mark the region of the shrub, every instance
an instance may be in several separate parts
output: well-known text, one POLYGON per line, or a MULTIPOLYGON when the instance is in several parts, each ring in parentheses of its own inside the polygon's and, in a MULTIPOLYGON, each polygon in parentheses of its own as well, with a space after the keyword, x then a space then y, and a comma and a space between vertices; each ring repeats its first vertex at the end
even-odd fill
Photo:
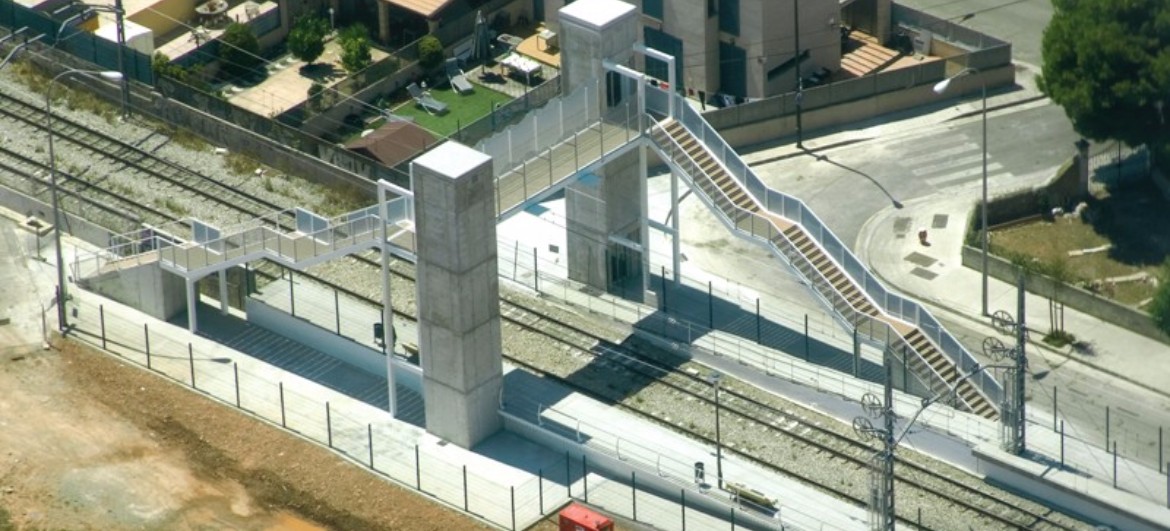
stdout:
POLYGON ((288 50, 297 58, 307 63, 311 64, 323 54, 325 48, 324 39, 329 30, 327 22, 322 18, 314 16, 304 16, 299 18, 287 37, 288 50))
POLYGON ((418 47, 420 65, 427 70, 438 66, 444 59, 444 52, 442 44, 436 36, 428 35, 420 39, 418 47))
POLYGON ((259 54, 259 42, 248 26, 240 23, 231 23, 220 38, 219 56, 222 62, 221 68, 225 74, 232 77, 245 75, 253 71, 263 61, 259 54))
POLYGON ((372 62, 370 39, 366 27, 360 24, 355 24, 342 30, 339 35, 339 39, 342 50, 341 62, 344 69, 351 74, 367 68, 372 62))
POLYGON ((1170 261, 1164 263, 1161 269, 1158 287, 1149 306, 1149 312, 1155 325, 1166 334, 1170 335, 1170 261))

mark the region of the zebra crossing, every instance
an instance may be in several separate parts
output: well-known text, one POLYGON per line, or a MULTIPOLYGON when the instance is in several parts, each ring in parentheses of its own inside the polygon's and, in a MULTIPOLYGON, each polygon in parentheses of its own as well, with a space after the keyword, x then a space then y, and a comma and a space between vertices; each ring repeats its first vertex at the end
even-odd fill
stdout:
MULTIPOLYGON (((899 158, 897 163, 918 181, 938 189, 956 188, 973 186, 981 180, 983 172, 983 144, 957 133, 932 137, 916 137, 900 144, 887 145, 887 149, 897 153, 911 153, 915 155, 899 158)), ((1013 175, 989 153, 987 168, 988 180, 1009 178, 1013 175)))

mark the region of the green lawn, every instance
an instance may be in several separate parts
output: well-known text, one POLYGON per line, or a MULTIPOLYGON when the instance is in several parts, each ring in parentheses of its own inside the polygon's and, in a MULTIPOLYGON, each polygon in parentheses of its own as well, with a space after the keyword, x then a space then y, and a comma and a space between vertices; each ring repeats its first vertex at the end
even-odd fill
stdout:
POLYGON ((439 88, 429 88, 431 94, 435 99, 447 104, 449 110, 441 116, 430 114, 411 100, 391 110, 396 115, 413 117, 417 124, 435 133, 445 137, 450 135, 459 129, 489 114, 496 103, 502 104, 512 99, 507 95, 473 83, 475 91, 464 96, 446 86, 439 88))

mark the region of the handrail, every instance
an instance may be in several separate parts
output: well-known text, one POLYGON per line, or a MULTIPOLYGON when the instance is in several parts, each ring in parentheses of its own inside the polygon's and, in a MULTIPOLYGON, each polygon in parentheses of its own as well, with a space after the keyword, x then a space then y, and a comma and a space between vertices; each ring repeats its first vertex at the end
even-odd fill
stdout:
MULTIPOLYGON (((684 173, 690 173, 678 163, 675 158, 676 154, 681 154, 699 174, 711 183, 733 210, 741 212, 751 217, 756 214, 746 211, 729 198, 724 190, 714 183, 712 176, 695 161, 693 157, 656 121, 652 121, 650 138, 652 143, 661 153, 662 158, 669 161, 684 173), (658 143, 662 141, 656 133, 661 133, 671 144, 670 153, 658 143)), ((909 348, 929 371, 933 377, 932 381, 939 384, 948 391, 953 392, 957 390, 930 364, 926 361, 923 355, 899 334, 893 336, 898 338, 899 344, 909 348)), ((735 219, 721 208, 717 208, 737 230, 743 230, 738 227, 738 219, 735 219)), ((815 267, 809 267, 830 289, 832 285, 820 270, 815 267)), ((783 231, 774 230, 791 248, 795 249, 795 246, 783 231)), ((763 238, 767 243, 775 248, 784 256, 788 257, 788 253, 779 248, 770 238, 763 238)), ((834 295, 840 296, 845 304, 857 313, 861 313, 839 293, 833 288, 834 295)), ((812 266, 811 261, 797 250, 794 254, 804 260, 804 262, 812 266)), ((703 194, 710 194, 692 178, 691 180, 703 194)), ((969 409, 975 410, 961 395, 957 395, 969 409)), ((890 323, 880 321, 888 330, 893 328, 890 323)), ((929 385, 932 391, 941 392, 936 385, 929 385)), ((841 314, 831 302, 830 309, 836 313, 841 314)), ((821 285, 813 279, 809 279, 812 285, 821 285)), ((711 203, 717 206, 714 198, 711 203)), ((775 227, 770 222, 769 227, 775 227)), ((907 360, 903 359, 903 363, 907 363, 907 360)), ((753 237, 759 237, 753 233, 753 237)))
MULTIPOLYGON (((691 132, 724 167, 730 176, 750 195, 758 200, 761 192, 764 200, 759 202, 768 212, 792 219, 806 228, 805 232, 823 249, 837 248, 848 263, 842 263, 844 273, 852 277, 851 269, 858 269, 862 276, 856 283, 869 298, 886 313, 914 324, 956 367, 973 366, 978 362, 938 321, 928 310, 915 301, 890 292, 833 233, 801 199, 768 189, 754 172, 696 110, 686 103, 681 94, 668 94, 679 99, 675 106, 679 123, 691 132), (903 301, 903 311, 895 311, 887 298, 893 295, 903 301), (770 201, 773 193, 782 201, 778 210, 770 201), (868 288, 872 285, 879 289, 881 297, 873 295, 868 288), (788 213, 787 203, 795 204, 795 212, 788 213), (932 333, 924 327, 928 324, 938 329, 932 333), (809 224, 815 224, 820 230, 808 230, 809 224), (849 267, 854 263, 861 267, 849 267)), ((998 403, 1003 393, 1002 386, 985 372, 977 380, 979 389, 994 403, 998 403)), ((645 88, 648 94, 654 91, 665 92, 650 86, 645 88)), ((647 98, 647 104, 662 96, 655 94, 655 98, 647 98)))

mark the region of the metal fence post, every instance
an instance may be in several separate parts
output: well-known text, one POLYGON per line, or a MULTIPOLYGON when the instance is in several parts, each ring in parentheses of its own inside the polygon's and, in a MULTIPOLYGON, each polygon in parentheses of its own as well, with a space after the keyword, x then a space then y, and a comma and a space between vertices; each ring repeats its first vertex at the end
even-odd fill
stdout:
POLYGON ((1064 422, 1062 419, 1060 422, 1060 464, 1062 469, 1064 467, 1065 447, 1065 437, 1064 422))
POLYGON ((239 377, 238 364, 233 361, 234 382, 235 386, 235 400, 237 408, 241 408, 242 410, 241 403, 240 394, 239 377))
POLYGON ((662 309, 663 313, 668 312, 667 301, 667 285, 665 265, 661 267, 662 291, 662 309))
POLYGON ((686 501, 685 493, 685 489, 680 489, 681 498, 681 502, 680 504, 681 510, 682 530, 685 531, 686 529, 686 510, 685 499, 686 501))
POLYGON ((709 320, 709 328, 714 330, 714 322, 713 299, 713 282, 709 280, 708 282, 709 320))
POLYGON ((148 369, 151 368, 151 354, 149 333, 148 322, 143 324, 144 331, 145 347, 147 359, 147 365, 148 369))
POLYGON ((463 492, 464 504, 464 508, 465 512, 469 512, 468 488, 467 469, 466 465, 463 465, 462 468, 463 492))
POLYGON ((98 318, 101 318, 102 326, 102 350, 105 350, 105 305, 101 304, 97 304, 97 312, 98 318))
POLYGON ((809 323, 809 318, 807 312, 804 316, 804 328, 805 362, 809 361, 810 355, 809 323))
POLYGON ((565 455, 566 459, 566 478, 567 494, 570 499, 572 497, 571 478, 571 461, 569 451, 566 451, 565 455))
POLYGON ((296 314, 294 288, 293 275, 293 271, 289 270, 289 288, 290 310, 291 315, 295 318, 296 314))
POLYGON ((287 428, 286 420, 284 395, 283 388, 283 382, 279 382, 279 393, 281 413, 281 426, 287 428))
POLYGON ((516 521, 515 498, 515 487, 511 485, 510 489, 511 509, 512 525, 511 527, 512 531, 516 531, 516 521))
POLYGON ((421 493, 421 463, 419 447, 416 443, 415 448, 416 487, 421 493))
POLYGON ((1058 412, 1058 392, 1059 388, 1054 385, 1053 392, 1053 426, 1054 432, 1057 428, 1058 412))
POLYGON ((538 257, 538 248, 534 247, 534 290, 539 293, 539 280, 538 257))
POLYGON ((757 344, 762 344, 761 339, 761 321, 760 304, 760 300, 757 296, 756 301, 756 338, 757 344))
POLYGON ((325 403, 327 426, 327 442, 329 448, 333 448, 332 440, 333 441, 332 435, 331 422, 331 411, 330 404, 327 400, 325 403))
POLYGON ((539 509, 539 513, 544 516, 543 501, 543 467, 538 470, 538 489, 539 509))
POLYGON ((339 300, 339 296, 338 292, 335 288, 334 291, 335 315, 335 322, 338 335, 341 335, 341 321, 339 300))
POLYGON ((585 502, 588 503, 588 479, 587 460, 587 456, 583 452, 582 457, 582 466, 583 488, 583 497, 585 502))
POLYGON ((1110 408, 1107 404, 1105 414, 1106 412, 1105 421, 1105 441, 1106 451, 1109 448, 1111 439, 1110 434, 1110 408))
POLYGON ((368 445, 369 467, 374 470, 374 453, 372 433, 372 424, 367 424, 368 441, 368 445))
POLYGON ((1113 479, 1113 488, 1117 489, 1117 444, 1115 440, 1112 445, 1113 479))
POLYGON ((632 517, 635 522, 637 521, 637 510, 636 495, 637 491, 636 484, 636 471, 631 471, 631 489, 632 511, 632 517))
MULTIPOLYGON (((1163 462, 1163 427, 1159 425, 1158 434, 1158 453, 1159 472, 1160 474, 1163 470, 1162 466, 1163 462)), ((1170 469, 1167 469, 1167 474, 1170 475, 1170 469)))
POLYGON ((195 375, 195 369, 193 355, 193 345, 190 341, 188 344, 189 364, 191 384, 192 388, 197 389, 195 375))

